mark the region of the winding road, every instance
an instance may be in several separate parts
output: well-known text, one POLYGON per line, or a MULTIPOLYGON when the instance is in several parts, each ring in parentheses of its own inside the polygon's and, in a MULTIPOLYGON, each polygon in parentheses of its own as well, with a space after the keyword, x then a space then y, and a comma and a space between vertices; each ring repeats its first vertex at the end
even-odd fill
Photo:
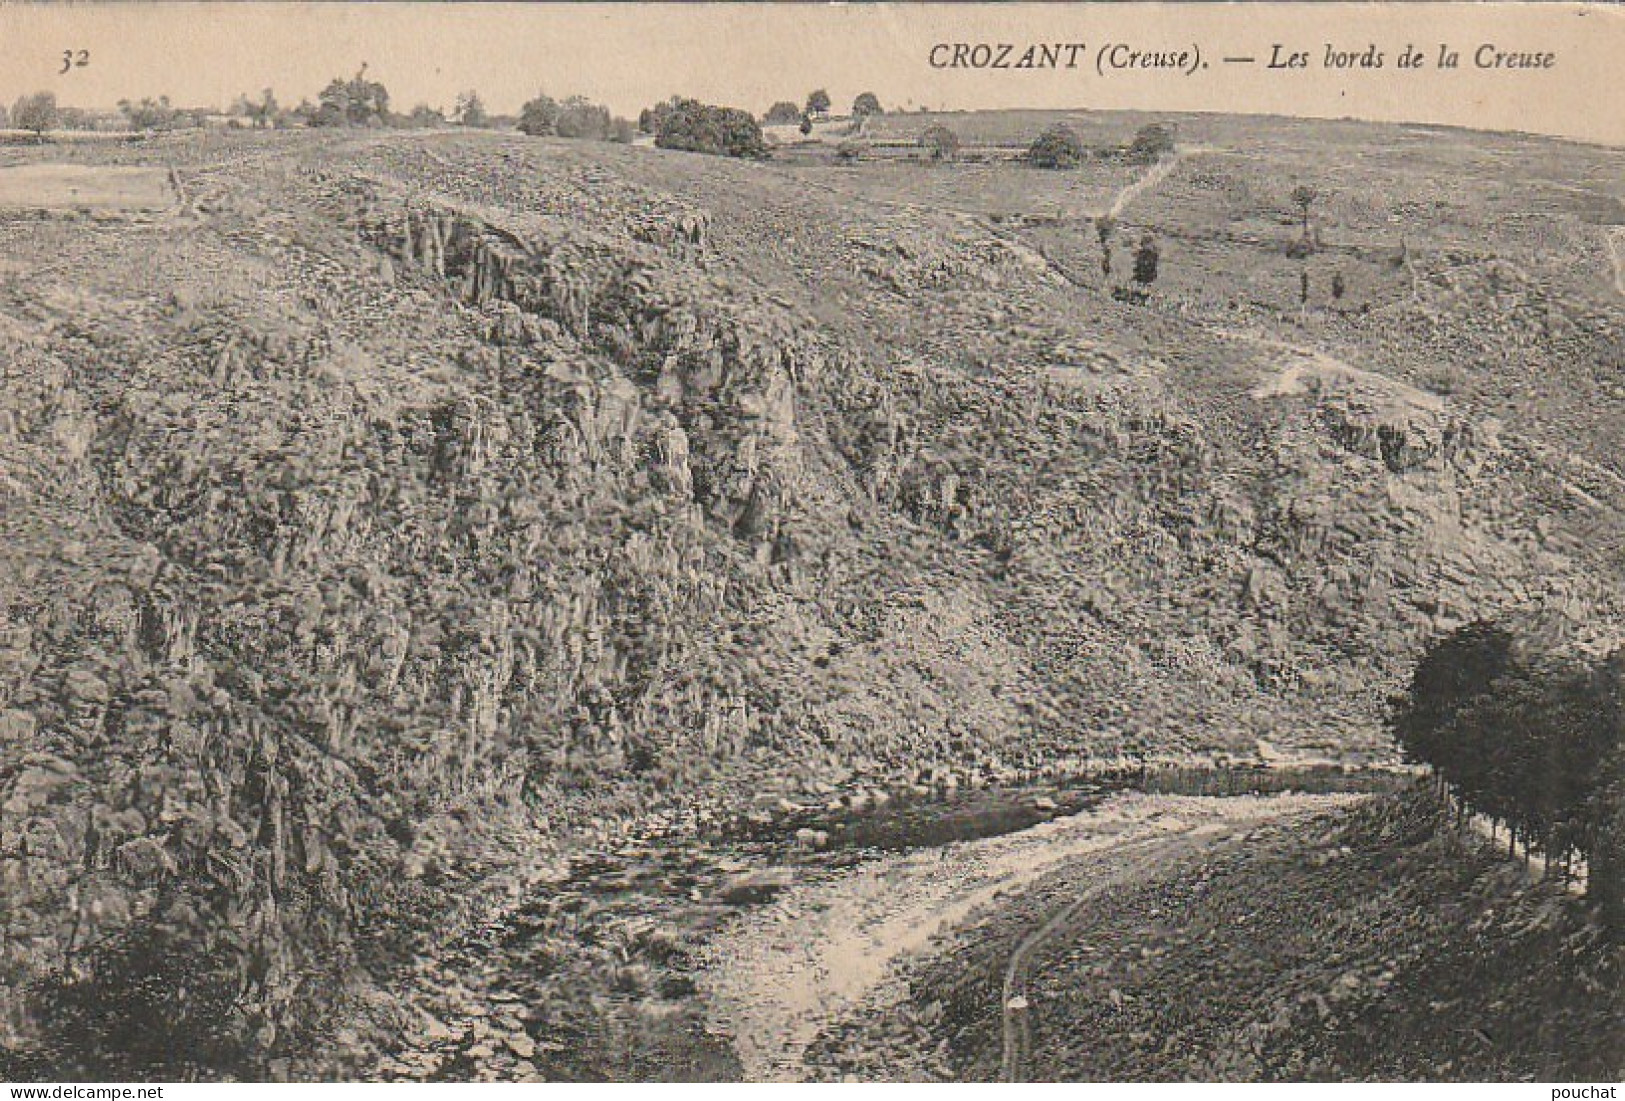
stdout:
POLYGON ((909 960, 933 950, 933 939, 1024 893, 1045 877, 1087 867, 1090 883, 1017 945, 1004 971, 1005 1077, 1018 1081, 1030 1052, 1031 1000, 1027 967, 1048 940, 1064 931, 1101 893, 1119 885, 1150 880, 1212 847, 1256 827, 1322 811, 1349 796, 1201 797, 1122 795, 1088 811, 1003 836, 910 853, 881 856, 831 878, 796 886, 771 904, 753 911, 712 946, 701 985, 710 1010, 709 1031, 730 1037, 746 1081, 796 1081, 806 1076, 806 1051, 825 1029, 853 1016, 884 1014, 910 994, 900 968, 909 960), (1025 1013, 1009 1008, 1017 996, 1030 1000, 1025 1013))
POLYGON ((1113 851, 1112 857, 1132 857, 1126 865, 1100 878, 1021 941, 1007 962, 1002 989, 1003 1080, 1010 1083, 1024 1082, 1024 1067, 1031 1060, 1033 1021, 1041 1006, 1028 983, 1029 966, 1039 951, 1051 941, 1069 931, 1082 913, 1104 894, 1120 886, 1145 881, 1226 840, 1230 840, 1257 824, 1255 820, 1244 819, 1183 824, 1171 836, 1126 844, 1113 851))

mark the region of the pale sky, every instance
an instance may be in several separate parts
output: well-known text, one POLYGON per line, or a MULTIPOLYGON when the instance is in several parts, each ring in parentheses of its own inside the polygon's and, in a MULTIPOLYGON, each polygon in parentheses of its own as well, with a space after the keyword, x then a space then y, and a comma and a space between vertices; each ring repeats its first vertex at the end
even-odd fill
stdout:
POLYGON ((349 76, 365 61, 401 111, 419 102, 448 107, 463 89, 476 89, 494 113, 511 113, 540 89, 556 97, 581 93, 627 116, 673 92, 761 111, 777 99, 802 102, 810 90, 825 86, 841 109, 860 91, 874 91, 888 108, 925 104, 938 108, 1050 107, 1225 111, 1430 122, 1549 133, 1625 145, 1625 8, 1574 4, 765 4, 761 5, 110 3, 22 4, 0 0, 0 101, 45 88, 71 106, 110 107, 122 98, 167 94, 179 105, 225 107, 239 94, 271 86, 286 106, 311 97, 333 76, 349 76), (932 68, 932 46, 959 43, 1014 44, 1013 58, 1029 43, 1085 43, 1084 64, 1073 70, 973 70, 932 68), (1108 43, 1161 52, 1199 47, 1208 66, 1189 76, 1162 71, 1097 72, 1094 57, 1108 43), (1485 71, 1474 64, 1484 45, 1496 50, 1555 54, 1551 69, 1485 71), (1354 54, 1374 45, 1386 55, 1382 71, 1326 70, 1326 46, 1354 54), (1307 69, 1270 71, 1263 66, 1277 47, 1309 55, 1307 69), (1420 71, 1396 71, 1397 55, 1411 45, 1427 60, 1420 71), (1441 42, 1459 51, 1461 68, 1445 72, 1434 67, 1441 42), (89 64, 60 73, 64 50, 89 50, 89 64), (1225 63, 1225 56, 1254 56, 1255 64, 1225 63))

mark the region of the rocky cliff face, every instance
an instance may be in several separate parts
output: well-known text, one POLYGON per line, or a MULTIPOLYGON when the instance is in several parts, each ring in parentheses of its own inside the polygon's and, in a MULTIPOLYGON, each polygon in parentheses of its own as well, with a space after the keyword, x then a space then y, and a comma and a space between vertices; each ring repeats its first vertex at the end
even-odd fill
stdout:
POLYGON ((734 165, 666 194, 607 167, 455 161, 405 141, 259 161, 188 168, 198 216, 165 228, 61 221, 0 228, 40 275, 0 294, 0 879, 6 899, 0 1031, 17 1064, 134 1077, 184 1046, 200 1074, 285 1072, 327 1010, 426 950, 459 913, 571 838, 627 828, 704 829, 728 800, 840 783, 981 782, 1054 761, 1134 753, 1383 755, 1380 702, 1426 636, 1463 618, 1536 602, 1575 622, 1606 622, 1611 588, 1531 521, 1567 476, 1432 399, 1337 363, 1195 328, 1164 330, 1109 302, 1081 302, 1029 255, 987 235, 905 214, 844 222, 815 203, 775 235, 749 221, 781 213, 734 165), (1222 400, 1192 389, 1162 340, 1233 360, 1222 400), (132 1013, 166 1024, 134 1039, 118 1023, 132 1013))

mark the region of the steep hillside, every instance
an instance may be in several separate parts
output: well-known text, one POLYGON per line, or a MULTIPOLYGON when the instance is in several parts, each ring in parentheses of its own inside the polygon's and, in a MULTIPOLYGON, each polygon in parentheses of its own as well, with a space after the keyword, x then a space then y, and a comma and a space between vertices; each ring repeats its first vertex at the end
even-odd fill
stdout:
POLYGON ((1581 635, 1615 623, 1617 577, 1542 526, 1549 499, 1585 490, 1516 433, 1361 364, 1176 310, 1122 305, 1075 283, 1030 245, 950 212, 852 202, 784 170, 674 154, 483 135, 269 136, 72 153, 77 158, 170 163, 183 194, 173 216, 7 212, 0 284, 0 880, 8 901, 0 969, 0 1036, 19 1066, 118 1077, 185 1058, 198 1074, 263 1073, 306 1050, 330 1005, 360 996, 575 839, 639 828, 697 831, 747 800, 827 786, 982 781, 1061 760, 1137 754, 1388 758, 1379 707, 1426 637, 1475 614, 1537 605, 1581 635), (151 1014, 168 1026, 131 1037, 121 1021, 151 1014))

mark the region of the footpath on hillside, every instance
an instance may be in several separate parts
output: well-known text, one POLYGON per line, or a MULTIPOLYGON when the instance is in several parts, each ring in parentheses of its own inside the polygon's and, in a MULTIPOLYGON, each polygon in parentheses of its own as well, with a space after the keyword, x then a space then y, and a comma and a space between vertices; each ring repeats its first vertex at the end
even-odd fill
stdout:
POLYGON ((897 965, 930 949, 936 939, 981 910, 1068 866, 1088 862, 1104 881, 1128 881, 1155 874, 1160 867, 1267 822, 1277 822, 1344 804, 1356 796, 1295 796, 1218 798, 1127 795, 1108 800, 1098 808, 1010 835, 875 859, 834 878, 794 888, 771 905, 751 913, 733 932, 713 943, 702 985, 713 1031, 730 1038, 747 1081, 794 1081, 805 1077, 805 1053, 823 1031, 849 1015, 882 1013, 908 995, 897 965))

